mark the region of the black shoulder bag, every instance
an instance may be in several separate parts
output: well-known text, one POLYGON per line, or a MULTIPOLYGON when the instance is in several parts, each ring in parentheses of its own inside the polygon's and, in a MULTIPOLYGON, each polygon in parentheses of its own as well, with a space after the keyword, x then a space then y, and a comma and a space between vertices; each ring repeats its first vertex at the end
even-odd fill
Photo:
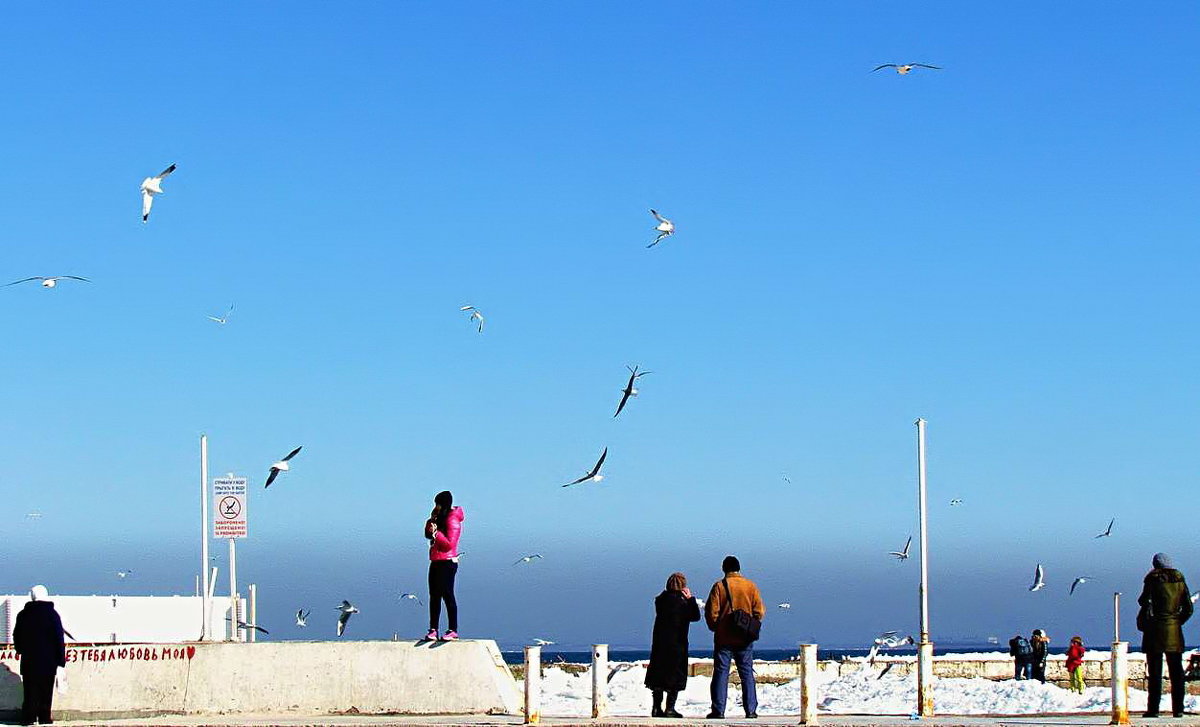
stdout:
MULTIPOLYGON (((734 609, 728 614, 729 624, 733 634, 742 638, 749 644, 759 639, 761 628, 761 621, 752 614, 740 609, 734 609)), ((732 598, 727 579, 722 579, 728 605, 732 609, 732 598)))

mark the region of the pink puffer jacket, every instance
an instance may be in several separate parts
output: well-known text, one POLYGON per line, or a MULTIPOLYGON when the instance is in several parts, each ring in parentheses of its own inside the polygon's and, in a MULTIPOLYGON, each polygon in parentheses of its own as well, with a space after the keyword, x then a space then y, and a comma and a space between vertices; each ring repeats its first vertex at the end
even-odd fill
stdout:
POLYGON ((430 561, 442 561, 451 560, 458 557, 458 544, 465 515, 461 507, 456 506, 451 511, 447 520, 447 533, 442 533, 440 529, 436 530, 430 548, 430 561))

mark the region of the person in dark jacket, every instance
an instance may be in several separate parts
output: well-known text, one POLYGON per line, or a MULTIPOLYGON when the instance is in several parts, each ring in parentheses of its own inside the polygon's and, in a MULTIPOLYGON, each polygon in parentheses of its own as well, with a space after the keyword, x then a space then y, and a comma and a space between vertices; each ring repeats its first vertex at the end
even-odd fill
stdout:
POLYGON ((691 623, 699 621, 701 616, 699 606, 688 586, 684 574, 675 572, 668 578, 664 591, 655 598, 656 615, 653 627, 651 654, 644 685, 652 691, 652 717, 682 718, 675 708, 678 693, 686 688, 688 676, 688 634, 691 623), (666 707, 662 708, 664 691, 666 695, 666 707))
POLYGON ((1010 655, 1014 657, 1015 675, 1016 680, 1025 680, 1032 679, 1032 658, 1033 652, 1029 641, 1023 636, 1018 634, 1009 641, 1010 655))
POLYGON ((1170 557, 1162 552, 1153 556, 1153 569, 1145 576, 1143 589, 1138 601, 1140 607, 1137 619, 1137 627, 1143 633, 1142 650, 1146 654, 1147 670, 1147 710, 1143 717, 1158 717, 1161 698, 1163 661, 1165 656, 1171 684, 1172 713, 1174 717, 1182 717, 1184 710, 1185 687, 1182 660, 1184 645, 1182 626, 1193 614, 1193 607, 1186 582, 1181 572, 1175 569, 1170 557))
POLYGON ((64 632, 60 618, 48 596, 46 587, 38 584, 30 590, 30 600, 18 614, 13 633, 14 648, 20 656, 20 672, 22 676, 24 697, 22 709, 22 720, 24 724, 32 724, 36 721, 42 724, 52 724, 52 704, 55 674, 58 668, 66 666, 66 654, 64 632))
POLYGON ((1032 649, 1031 662, 1031 666, 1032 678, 1044 683, 1046 682, 1046 667, 1048 655, 1048 646, 1050 639, 1041 629, 1034 629, 1031 635, 1030 644, 1032 649))

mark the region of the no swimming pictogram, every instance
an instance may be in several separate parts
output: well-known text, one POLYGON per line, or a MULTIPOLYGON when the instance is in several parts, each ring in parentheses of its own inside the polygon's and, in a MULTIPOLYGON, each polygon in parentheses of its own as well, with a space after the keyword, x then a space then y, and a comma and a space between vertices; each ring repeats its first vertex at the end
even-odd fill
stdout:
POLYGON ((214 506, 213 527, 213 538, 224 539, 245 538, 248 534, 248 506, 247 501, 248 479, 239 477, 229 477, 213 479, 213 501, 214 506))
POLYGON ((232 520, 236 519, 241 515, 242 509, 242 504, 241 499, 235 496, 226 496, 221 499, 218 505, 218 512, 221 517, 228 520, 232 520))

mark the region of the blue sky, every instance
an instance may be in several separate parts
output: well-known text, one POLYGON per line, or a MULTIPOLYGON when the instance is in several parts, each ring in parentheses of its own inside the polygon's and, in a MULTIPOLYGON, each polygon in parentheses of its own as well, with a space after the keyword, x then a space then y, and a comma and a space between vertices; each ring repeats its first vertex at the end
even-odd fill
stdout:
POLYGON ((420 633, 424 618, 392 597, 423 586, 426 566, 419 530, 436 491, 451 488, 468 511, 460 586, 464 633, 516 645, 536 636, 572 643, 647 641, 652 597, 678 568, 706 591, 727 552, 737 553, 771 602, 793 601, 792 613, 769 619, 763 644, 863 643, 880 629, 916 629, 916 566, 885 557, 915 530, 915 417, 929 419, 934 639, 1044 628, 1105 643, 1112 591, 1136 592, 1152 553, 1170 551, 1188 574, 1200 555, 1188 528, 1196 468, 1196 214, 1200 96, 1190 70, 1200 9, 1181 2, 1138 8, 1113 5, 929 2, 918 6, 874 3, 328 4, 108 7, 39 5, 10 9, 0 33, 5 62, 3 276, 81 274, 93 283, 0 288, 6 416, 0 419, 0 478, 9 556, 0 589, 19 592, 42 580, 56 592, 190 593, 197 564, 197 436, 210 434, 213 472, 264 477, 268 464, 300 443, 306 448, 276 487, 252 491, 252 537, 241 547, 240 577, 260 583, 264 624, 350 597, 364 609, 349 637, 420 633), (179 165, 143 226, 137 184, 173 161, 179 165), (620 419, 611 419, 629 363, 654 371, 620 419), (677 221, 678 233, 651 251, 651 206, 677 221), (604 483, 563 490, 608 446, 604 483), (944 67, 903 77, 871 67, 910 60, 944 67), (489 321, 480 337, 457 308, 477 304, 489 321), (1026 593, 1035 562, 1046 563, 1049 589, 1026 593), (528 570, 509 566, 526 551, 547 556, 528 570), (1097 577, 1070 599, 1065 591, 1076 574, 1097 577), (132 567, 139 578, 116 584, 115 569, 132 567), (1091 539, 1116 515, 1113 539, 1091 539), (236 305, 224 328, 207 318, 236 305))

